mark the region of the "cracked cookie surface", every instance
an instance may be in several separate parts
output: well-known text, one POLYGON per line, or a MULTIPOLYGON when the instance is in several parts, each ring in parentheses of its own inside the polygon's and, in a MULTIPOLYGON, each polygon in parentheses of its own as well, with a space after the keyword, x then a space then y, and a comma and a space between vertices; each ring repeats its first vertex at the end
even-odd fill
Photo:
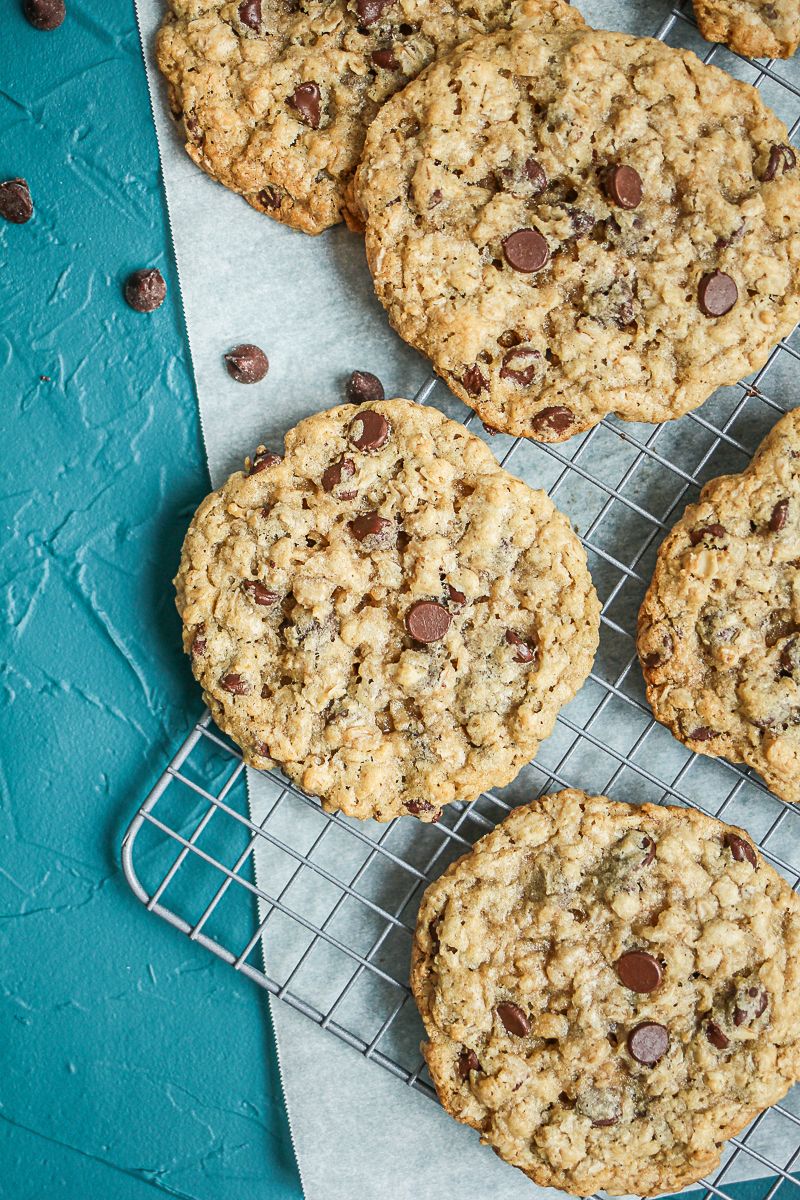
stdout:
POLYGON ((750 57, 786 58, 791 56, 800 44, 800 5, 797 0, 694 0, 695 13, 702 35, 710 41, 726 43, 735 52, 750 57))
POLYGON ((172 0, 157 40, 156 61, 168 81, 172 111, 182 117, 188 153, 198 165, 261 212, 305 232, 317 233, 347 217, 347 190, 362 149, 366 127, 387 98, 416 76, 431 60, 469 37, 517 22, 541 27, 558 22, 578 26, 583 18, 563 0, 480 0, 428 3, 418 0, 248 0, 238 3, 217 0, 172 0))
POLYGON ((767 109, 754 89, 682 52, 652 40, 587 30, 540 33, 512 30, 475 39, 432 67, 384 106, 369 129, 353 192, 366 224, 366 249, 377 293, 399 335, 428 355, 454 392, 495 429, 545 441, 562 441, 614 412, 627 419, 658 422, 677 417, 702 403, 717 386, 735 381, 763 364, 772 345, 791 331, 800 315, 800 172, 783 123, 767 109))
POLYGON ((638 649, 653 715, 694 751, 746 763, 760 773, 772 791, 790 802, 800 800, 800 409, 783 416, 761 445, 748 469, 738 475, 718 477, 704 486, 699 502, 689 506, 660 547, 652 581, 639 614, 638 649))
POLYGON ((756 852, 746 834, 692 809, 628 805, 568 789, 516 810, 427 889, 420 908, 412 958, 412 987, 429 1039, 422 1048, 441 1101, 451 1115, 481 1131, 481 1140, 537 1183, 586 1197, 601 1188, 615 1194, 651 1195, 678 1190, 702 1177, 719 1163, 722 1142, 786 1092, 800 1074, 800 898, 756 852))
POLYGON ((238 742, 248 763, 261 769, 277 764, 328 809, 385 821, 405 813, 435 821, 443 805, 509 782, 550 733, 559 709, 575 694, 590 670, 598 640, 599 606, 579 539, 548 497, 502 470, 484 442, 433 409, 399 399, 356 406, 348 404, 306 419, 287 434, 284 458, 261 450, 246 473, 237 472, 201 505, 187 534, 176 584, 186 650, 217 724, 238 742))

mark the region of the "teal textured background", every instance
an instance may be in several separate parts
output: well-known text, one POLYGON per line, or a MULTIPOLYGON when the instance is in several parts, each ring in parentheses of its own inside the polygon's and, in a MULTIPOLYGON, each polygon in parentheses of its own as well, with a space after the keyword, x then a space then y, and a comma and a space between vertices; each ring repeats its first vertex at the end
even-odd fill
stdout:
POLYGON ((195 1200, 294 1200, 301 1195, 286 1125, 264 995, 137 906, 120 873, 117 850, 122 831, 164 760, 200 711, 200 701, 182 656, 171 582, 188 516, 208 487, 189 360, 159 178, 157 150, 131 0, 67 0, 68 20, 56 33, 36 32, 22 19, 18 0, 0 2, 0 179, 23 175, 30 183, 36 215, 25 227, 0 222, 0 444, 2 448, 2 770, 0 774, 0 1196, 21 1200, 142 1199, 158 1191, 195 1200), (135 314, 122 301, 121 284, 131 269, 156 264, 168 279, 168 299, 153 316, 135 314))

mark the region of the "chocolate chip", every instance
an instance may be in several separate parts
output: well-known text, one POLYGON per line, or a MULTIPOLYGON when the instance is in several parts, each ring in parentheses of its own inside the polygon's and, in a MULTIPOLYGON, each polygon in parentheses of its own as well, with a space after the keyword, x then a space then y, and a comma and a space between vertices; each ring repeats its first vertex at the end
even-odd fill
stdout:
POLYGON ((11 223, 23 224, 30 220, 33 214, 33 206, 29 188, 27 181, 22 178, 15 178, 0 183, 0 216, 11 223))
POLYGON ((719 523, 714 523, 690 531, 689 538, 692 545, 695 546, 701 542, 706 536, 717 539, 724 537, 728 531, 719 523))
POLYGON ((516 632, 512 630, 506 630, 505 635, 505 642, 515 648, 514 656, 514 660, 519 663, 527 664, 532 662, 536 656, 536 647, 532 645, 516 632))
POLYGON ((560 405, 548 407, 542 410, 533 417, 531 423, 534 435, 550 433, 560 435, 566 432, 574 422, 574 415, 570 409, 560 405))
POLYGON ((523 1009, 513 1002, 504 1002, 496 1006, 496 1012, 498 1017, 508 1033, 521 1037, 527 1036, 530 1031, 530 1022, 523 1009))
POLYGON ((272 186, 269 186, 258 192, 257 198, 263 207, 268 210, 276 210, 280 209, 282 201, 282 196, 278 189, 272 186))
POLYGON ((286 103, 296 111, 300 120, 314 130, 318 129, 320 122, 321 96, 320 88, 316 82, 308 81, 299 85, 286 103))
POLYGON ((582 236, 591 231, 596 223, 596 220, 593 214, 585 210, 573 209, 569 213, 573 231, 573 236, 582 236))
POLYGON ((447 608, 435 601, 430 600, 415 602, 406 613, 405 624, 409 633, 416 641, 427 644, 439 641, 445 636, 451 623, 452 618, 447 608))
POLYGON ((524 172, 533 187, 534 194, 539 194, 547 188, 548 181, 545 171, 535 158, 531 157, 526 159, 524 166, 524 172))
POLYGON ((724 315, 732 309, 738 300, 738 288, 732 277, 722 271, 717 270, 703 274, 698 287, 698 301, 701 311, 708 317, 719 317, 724 315))
POLYGON ((365 26, 370 26, 380 19, 386 9, 390 7, 396 0, 356 0, 356 10, 361 22, 365 26))
POLYGON ((643 835, 642 848, 645 852, 645 856, 640 865, 640 869, 650 865, 654 859, 656 854, 656 845, 653 839, 647 835, 643 835))
POLYGON ((124 292, 126 301, 131 308, 140 313, 149 313, 160 307, 166 297, 166 283, 158 269, 148 268, 135 271, 129 276, 125 284, 124 292))
POLYGON ((779 171, 783 173, 795 167, 796 163, 796 156, 794 151, 789 145, 779 144, 771 148, 767 165, 765 170, 761 177, 762 181, 766 182, 774 180, 779 171))
POLYGON ((282 460, 280 456, 268 450, 264 446, 259 446, 253 458, 251 463, 245 459, 245 467, 250 477, 263 471, 279 464, 282 460))
POLYGON ((689 740, 704 742, 709 741, 719 736, 718 732, 707 726, 702 726, 696 728, 688 734, 689 740))
POLYGON ((765 990, 756 986, 751 986, 745 990, 737 994, 737 1003, 733 1011, 733 1019, 735 1026, 739 1027, 743 1024, 750 1024, 761 1016, 765 1012, 768 1005, 768 996, 765 990))
POLYGON ((266 607, 274 605, 279 599, 278 593, 270 590, 260 581, 256 580, 247 580, 242 583, 242 589, 256 605, 266 607))
MULTIPOLYGON (((337 462, 332 464, 323 472, 321 481, 324 491, 329 493, 334 491, 343 481, 352 477, 355 472, 355 466, 352 459, 340 458, 337 462)), ((355 490, 338 493, 338 498, 345 500, 353 499, 357 494, 355 490)))
POLYGON ((625 953, 617 960, 615 967, 619 978, 623 985, 631 990, 640 994, 650 993, 661 984, 663 977, 663 970, 658 960, 647 952, 639 950, 633 950, 625 953))
POLYGON ((354 537, 359 541, 363 541, 368 537, 380 535, 392 525, 392 521, 381 517, 375 510, 360 515, 350 522, 349 527, 354 537))
POLYGON ((59 27, 64 21, 66 14, 64 0, 25 0, 24 7, 24 14, 29 23, 39 31, 52 31, 59 27))
POLYGON ((505 330, 497 339, 498 344, 504 349, 510 349, 520 345, 524 339, 516 330, 505 330))
POLYGON ((442 190, 437 188, 432 191, 429 198, 428 209, 430 210, 438 206, 441 202, 443 198, 442 190))
POLYGON ((779 661, 782 672, 789 676, 795 676, 800 666, 800 644, 796 637, 791 639, 781 651, 779 661))
POLYGON ((460 1053, 457 1065, 457 1070, 459 1075, 462 1080, 467 1080, 471 1071, 481 1071, 481 1066, 476 1054, 473 1050, 464 1047, 460 1053))
POLYGON ((348 379, 345 390, 346 398, 349 402, 358 404, 382 401, 385 396, 384 388, 379 378, 370 372, 357 370, 352 372, 348 379))
POLYGON ((539 271, 548 263, 550 255, 546 239, 536 230, 525 228, 508 235, 502 242, 503 253, 509 265, 515 270, 522 273, 534 273, 539 271))
POLYGON ((455 606, 462 607, 466 605, 467 599, 465 594, 448 583, 446 586, 450 603, 455 606))
POLYGON ((462 384, 466 391, 472 396, 476 396, 488 386, 487 381, 477 365, 473 365, 467 369, 461 379, 462 384))
MULTIPOLYGON (((428 813, 436 811, 434 805, 428 801, 423 799, 409 799, 404 801, 404 806, 409 813, 417 816, 423 813, 428 813)), ((439 819, 441 812, 437 816, 432 819, 432 823, 436 823, 439 819)))
POLYGON ((269 368, 269 364, 266 354, 255 344, 241 344, 236 346, 224 355, 224 359, 228 373, 233 380, 242 384, 251 384, 259 382, 265 378, 269 368))
POLYGON ((261 6, 261 0, 243 0, 239 5, 238 11, 239 19, 244 25, 257 32, 259 31, 262 17, 261 6))
POLYGON ((713 1021, 709 1021, 705 1028, 705 1033, 708 1040, 715 1048, 722 1050, 727 1049, 730 1043, 728 1038, 718 1024, 713 1021))
POLYGON ((201 623, 197 628, 191 646, 191 655, 200 657, 205 653, 207 646, 206 632, 205 623, 201 623))
POLYGON ((728 833, 724 838, 724 844, 730 851, 734 860, 739 862, 748 861, 755 870, 758 865, 757 855, 751 844, 745 839, 737 835, 728 833))
POLYGON ((667 1029, 657 1022, 645 1021, 636 1026, 628 1035, 627 1042, 628 1051, 635 1060, 644 1065, 653 1066, 664 1056, 669 1046, 669 1035, 667 1029))
POLYGON ((578 1095, 575 1103, 575 1107, 578 1113, 589 1118, 593 1127, 601 1128, 615 1125, 619 1120, 621 1109, 619 1092, 611 1088, 601 1088, 590 1086, 578 1095))
MULTIPOLYGON (((395 57, 394 52, 392 48, 386 48, 373 51, 371 55, 371 59, 374 64, 380 68, 388 70, 395 70, 399 69, 399 63, 395 57)), ((438 197, 441 199, 441 192, 438 197)))
POLYGON ((388 420, 380 413, 374 410, 368 409, 361 412, 355 417, 350 426, 349 437, 352 444, 358 449, 364 452, 378 451, 388 442, 390 434, 390 426, 388 420))
POLYGON ((219 683, 222 688, 232 694, 237 695, 243 695, 248 693, 249 689, 247 682, 237 673, 227 673, 220 678, 219 683))
POLYGON ((609 168, 603 178, 604 188, 609 198, 618 206, 627 210, 632 210, 638 207, 642 200, 643 190, 641 177, 635 169, 627 165, 621 164, 609 168))
POLYGON ((773 532, 779 532, 785 527, 788 515, 789 499, 783 499, 774 506, 769 523, 769 529, 773 532))
POLYGON ((508 378, 521 386, 529 386, 540 372, 542 365, 542 357, 540 352, 528 346, 517 346, 507 351, 503 358, 499 374, 501 378, 508 378))

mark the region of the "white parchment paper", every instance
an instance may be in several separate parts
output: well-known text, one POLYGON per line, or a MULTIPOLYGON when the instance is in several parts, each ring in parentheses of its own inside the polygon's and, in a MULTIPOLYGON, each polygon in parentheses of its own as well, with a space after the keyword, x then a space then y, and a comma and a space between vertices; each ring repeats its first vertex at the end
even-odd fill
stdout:
MULTIPOLYGON (((316 239, 295 233, 265 218, 202 174, 186 156, 168 111, 165 89, 153 62, 153 42, 165 0, 138 0, 138 9, 211 479, 216 487, 261 442, 281 450, 284 432, 302 417, 341 401, 345 376, 354 368, 373 370, 382 378, 388 395, 413 395, 430 374, 427 364, 392 333, 373 293, 360 240, 340 227, 316 239), (246 388, 227 378, 221 354, 240 341, 254 341, 267 351, 272 366, 264 383, 246 388)), ((407 1088, 286 1005, 271 1001, 288 1109, 305 1193, 309 1200, 371 1200, 386 1195, 395 1200, 480 1200, 491 1195, 507 1200, 533 1200, 541 1191, 478 1144, 477 1135, 452 1121, 434 1103, 407 1088)), ((580 7, 591 24, 642 34, 654 34, 669 10, 667 0, 584 0, 580 7)), ((274 799, 275 784, 251 771, 249 781, 253 820, 260 821, 274 799)), ((294 839, 314 836, 314 812, 294 801, 294 839)), ((266 961, 292 951, 274 926, 264 944, 266 961)), ((729 1181, 765 1172, 741 1155, 730 1169, 729 1181)), ((464 410, 440 385, 435 402, 456 416, 464 410)), ((762 1153, 784 1155, 777 1132, 758 1143, 762 1153)), ((256 861, 257 877, 271 891, 268 861, 256 861)))

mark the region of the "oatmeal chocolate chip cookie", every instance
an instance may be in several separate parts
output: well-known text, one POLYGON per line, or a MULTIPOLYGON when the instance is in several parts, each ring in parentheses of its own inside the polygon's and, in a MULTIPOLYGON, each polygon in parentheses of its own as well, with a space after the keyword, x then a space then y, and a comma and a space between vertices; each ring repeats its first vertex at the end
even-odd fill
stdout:
POLYGON ((726 43, 735 52, 750 57, 786 58, 791 56, 800 44, 800 5, 794 0, 694 0, 695 13, 702 35, 710 41, 726 43))
POLYGON ((697 504, 690 505, 660 547, 654 574, 639 615, 638 648, 654 716, 694 751, 747 764, 761 774, 772 791, 787 801, 800 800, 800 408, 782 418, 761 445, 748 469, 741 474, 714 479, 705 486, 697 504))
POLYGON ((586 1197, 598 1190, 648 1196, 681 1189, 719 1164, 721 1143, 785 1093, 800 1074, 800 899, 754 849, 746 834, 694 810, 620 803, 567 790, 518 809, 427 889, 420 908, 412 959, 411 984, 429 1040, 422 1050, 446 1111, 481 1132, 481 1140, 537 1183, 586 1197))
POLYGON ((693 56, 651 40, 593 31, 538 33, 514 30, 475 39, 430 69, 387 103, 370 128, 354 188, 366 225, 367 255, 378 295, 400 335, 428 355, 452 389, 494 429, 556 443, 590 427, 611 411, 631 420, 666 421, 700 405, 717 386, 734 381, 764 363, 770 347, 793 328, 800 315, 800 174, 783 125, 763 104, 757 92, 693 56))
POLYGON ((548 498, 501 469, 486 444, 433 409, 398 399, 338 407, 305 420, 287 435, 284 458, 261 449, 245 473, 236 473, 200 506, 186 539, 176 584, 187 652, 215 719, 242 747, 246 761, 261 769, 277 764, 307 792, 319 796, 325 808, 384 821, 407 812, 431 822, 445 803, 474 798, 482 789, 508 783, 550 733, 559 709, 577 692, 591 667, 598 640, 599 607, 582 548, 569 523, 548 498))
POLYGON ((197 164, 260 211, 305 232, 318 233, 348 216, 346 193, 362 149, 366 127, 384 102, 435 57, 468 37, 518 21, 539 27, 553 24, 582 25, 582 17, 563 0, 459 0, 453 4, 417 0, 253 0, 173 0, 157 40, 157 63, 168 81, 171 107, 183 122, 187 151, 197 164))

